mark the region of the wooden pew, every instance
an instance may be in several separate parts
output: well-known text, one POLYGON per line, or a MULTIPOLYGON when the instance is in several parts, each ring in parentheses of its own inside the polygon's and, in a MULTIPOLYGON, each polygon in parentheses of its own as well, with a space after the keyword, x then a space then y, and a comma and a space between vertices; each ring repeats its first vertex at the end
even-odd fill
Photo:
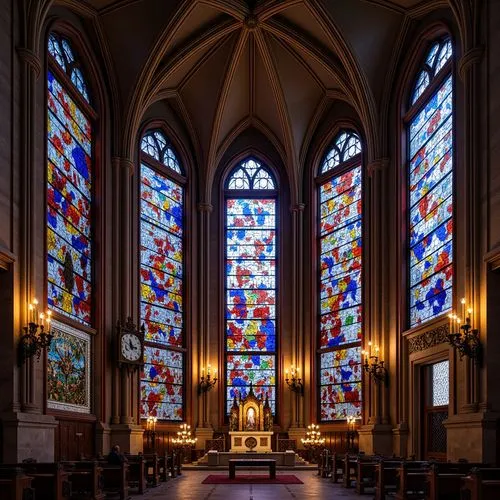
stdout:
POLYGON ((142 454, 138 455, 134 455, 126 454, 126 459, 127 457, 129 467, 127 476, 129 488, 132 487, 137 487, 139 494, 143 494, 146 490, 146 475, 145 460, 142 454))
POLYGON ((2 493, 2 498, 5 500, 23 500, 34 499, 34 489, 31 488, 32 478, 26 475, 24 471, 21 467, 2 466, 0 468, 0 490, 2 493))
MULTIPOLYGON (((160 481, 160 457, 155 453, 150 454, 144 454, 145 468, 147 482, 150 486, 155 487, 159 485, 160 481)), ((165 481, 168 479, 162 479, 165 481)), ((165 474, 165 472, 162 473, 165 474)))
POLYGON ((386 460, 382 459, 376 464, 375 469, 376 470, 375 475, 376 479, 375 488, 375 500, 385 500, 386 493, 395 492, 397 487, 397 482, 398 470, 402 463, 402 460, 386 460))
POLYGON ((332 463, 330 451, 326 448, 320 453, 320 458, 318 462, 318 475, 323 478, 327 478, 330 476, 332 463))
POLYGON ((165 482, 169 480, 170 479, 169 468, 168 455, 165 453, 164 455, 158 456, 158 472, 160 481, 165 482))
POLYGON ((332 472, 331 481, 336 484, 338 481, 343 479, 344 472, 345 468, 345 455, 334 452, 332 455, 332 472))
POLYGON ((20 467, 24 473, 32 478, 31 486, 35 493, 36 500, 69 500, 71 493, 71 485, 68 478, 68 474, 64 470, 60 463, 39 463, 35 461, 18 464, 4 465, 1 467, 13 468, 20 467))
POLYGON ((469 475, 462 478, 461 499, 464 500, 498 500, 500 497, 500 468, 482 469, 476 468, 471 470, 469 475))
POLYGON ((427 480, 427 476, 430 466, 429 462, 425 461, 404 461, 400 466, 397 473, 397 486, 395 498, 397 500, 421 500, 425 498, 427 480))
POLYGON ((106 462, 99 462, 102 469, 103 487, 104 492, 118 492, 120 500, 127 500, 129 498, 128 474, 129 470, 129 464, 125 462, 119 465, 113 465, 106 462))
POLYGON ((460 492, 462 483, 461 479, 471 472, 471 468, 484 467, 484 464, 461 462, 459 463, 433 463, 427 473, 426 500, 439 500, 460 498, 460 492))
POLYGON ((72 496, 81 496, 89 500, 105 500, 105 495, 102 489, 103 485, 102 468, 97 461, 78 461, 76 462, 61 462, 62 466, 68 474, 68 478, 71 484, 72 496))
POLYGON ((344 472, 342 482, 342 486, 346 488, 352 488, 352 481, 354 481, 356 477, 358 458, 357 456, 353 455, 346 454, 344 461, 344 472))
POLYGON ((376 482, 376 467, 379 462, 380 458, 378 457, 360 457, 357 464, 356 477, 356 484, 355 491, 359 494, 365 494, 365 488, 375 488, 376 482))

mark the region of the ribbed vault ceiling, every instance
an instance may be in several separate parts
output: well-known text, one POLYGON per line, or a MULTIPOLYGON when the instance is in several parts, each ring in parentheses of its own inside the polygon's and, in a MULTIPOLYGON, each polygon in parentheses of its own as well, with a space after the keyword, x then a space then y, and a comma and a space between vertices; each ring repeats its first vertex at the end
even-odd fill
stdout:
POLYGON ((378 106, 392 54, 406 9, 414 7, 416 0, 258 0, 254 1, 236 0, 130 0, 126 1, 90 0, 89 4, 99 11, 117 75, 121 100, 129 111, 124 124, 133 123, 153 103, 163 99, 169 99, 180 112, 199 154, 208 165, 216 165, 233 139, 250 125, 258 128, 272 141, 291 167, 301 164, 310 144, 314 131, 334 101, 339 99, 349 102, 364 120, 378 106))

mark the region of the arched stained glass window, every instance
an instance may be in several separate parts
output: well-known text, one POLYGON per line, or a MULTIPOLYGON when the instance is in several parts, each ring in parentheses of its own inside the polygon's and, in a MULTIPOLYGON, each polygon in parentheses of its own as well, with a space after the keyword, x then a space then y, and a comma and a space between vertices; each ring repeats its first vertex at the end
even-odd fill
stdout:
POLYGON ((183 288, 184 278, 184 179, 178 175, 182 170, 170 143, 161 131, 155 130, 145 134, 141 142, 140 221, 140 318, 146 329, 144 367, 141 378, 141 418, 155 416, 161 420, 184 421, 184 317, 185 313, 183 288))
POLYGON ((350 131, 343 131, 335 139, 321 166, 318 182, 319 197, 318 230, 319 270, 319 320, 320 418, 322 422, 343 420, 350 416, 360 419, 362 406, 362 381, 361 346, 363 331, 362 288, 362 250, 363 226, 361 144, 358 135, 350 131))
POLYGON ((453 268, 453 78, 451 67, 452 45, 449 37, 435 42, 431 47, 416 80, 410 99, 411 104, 408 114, 408 174, 409 253, 408 260, 409 288, 409 322, 410 328, 452 309, 453 268))
POLYGON ((53 32, 49 36, 48 45, 47 100, 48 104, 47 127, 47 150, 48 156, 47 177, 47 301, 50 309, 87 326, 92 326, 93 261, 92 244, 93 229, 92 225, 93 175, 93 123, 90 116, 89 95, 78 58, 69 40, 53 32))
POLYGON ((278 215, 276 183, 271 171, 255 159, 247 159, 234 168, 227 180, 225 192, 225 291, 226 295, 225 322, 226 410, 228 414, 234 397, 246 397, 251 383, 256 395, 267 398, 274 414, 276 410, 277 312, 277 232, 278 215))

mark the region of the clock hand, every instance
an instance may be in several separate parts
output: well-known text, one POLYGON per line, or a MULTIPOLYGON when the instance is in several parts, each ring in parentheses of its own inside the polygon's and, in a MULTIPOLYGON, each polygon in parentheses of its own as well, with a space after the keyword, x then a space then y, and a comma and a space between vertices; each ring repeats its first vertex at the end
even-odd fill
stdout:
POLYGON ((129 338, 129 346, 132 351, 134 348, 134 347, 131 340, 129 338))

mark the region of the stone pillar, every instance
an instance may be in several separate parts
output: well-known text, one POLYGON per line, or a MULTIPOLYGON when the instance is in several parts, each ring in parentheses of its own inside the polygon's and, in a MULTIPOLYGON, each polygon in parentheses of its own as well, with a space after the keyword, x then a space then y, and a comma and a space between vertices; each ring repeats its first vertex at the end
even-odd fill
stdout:
MULTIPOLYGON (((385 361, 388 371, 391 366, 387 366, 389 350, 385 336, 388 330, 388 312, 386 307, 389 297, 382 294, 389 292, 387 273, 383 271, 388 269, 388 241, 379 236, 388 234, 387 223, 389 207, 387 203, 388 179, 387 168, 389 164, 389 158, 380 158, 370 162, 367 167, 367 174, 364 189, 366 204, 369 208, 365 216, 364 261, 365 277, 364 283, 365 291, 365 303, 364 310, 369 312, 369 317, 365 316, 365 331, 370 331, 370 337, 364 339, 365 347, 369 340, 380 349, 379 354, 380 360, 385 361)), ((359 449, 369 454, 391 454, 393 445, 392 440, 392 427, 389 423, 389 414, 388 407, 389 403, 387 386, 382 382, 376 382, 374 378, 365 373, 365 406, 367 410, 367 416, 366 423, 359 428, 359 449)))
MULTIPOLYGON (((199 308, 200 328, 199 326, 197 369, 193 369, 193 381, 197 385, 201 376, 201 370, 203 366, 206 371, 210 358, 209 320, 210 300, 209 274, 210 266, 210 218, 213 208, 212 204, 206 203, 199 203, 197 207, 200 217, 198 246, 199 254, 199 308)), ((196 433, 198 439, 211 439, 213 430, 210 420, 210 393, 205 392, 199 395, 198 400, 198 419, 196 433)))

